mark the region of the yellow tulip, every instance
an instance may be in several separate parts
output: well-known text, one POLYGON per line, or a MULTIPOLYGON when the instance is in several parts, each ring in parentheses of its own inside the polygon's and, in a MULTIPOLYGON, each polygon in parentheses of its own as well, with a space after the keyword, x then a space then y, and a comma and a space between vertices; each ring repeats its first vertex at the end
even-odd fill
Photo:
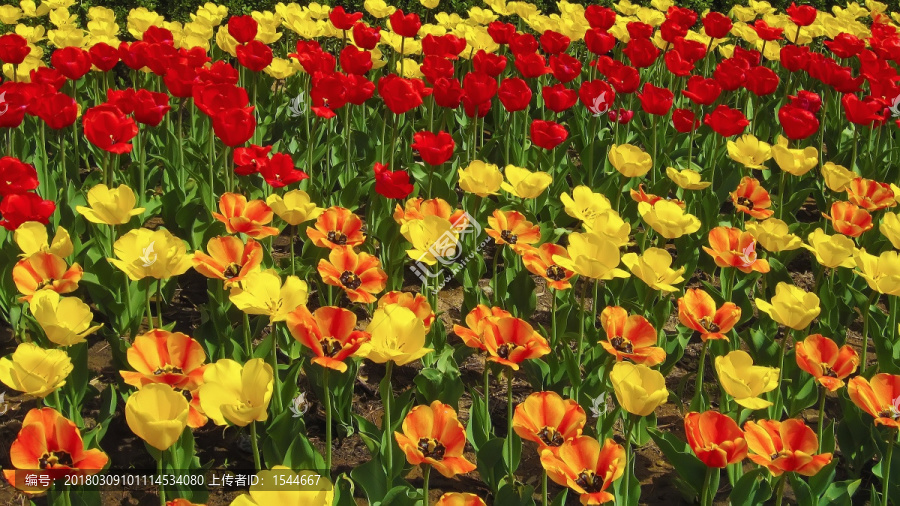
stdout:
POLYGON ((668 292, 674 292, 680 290, 673 285, 684 281, 683 275, 685 267, 675 270, 671 269, 672 257, 666 250, 658 248, 649 248, 640 257, 635 253, 627 253, 622 256, 622 263, 636 276, 653 289, 668 292))
POLYGON ((143 33, 151 26, 161 26, 165 21, 164 17, 155 12, 149 10, 143 7, 130 10, 127 19, 128 30, 135 39, 142 39, 143 33))
POLYGON ((227 25, 223 25, 217 29, 215 39, 216 45, 223 51, 236 58, 236 48, 238 44, 237 41, 228 33, 227 25))
POLYGON ((816 148, 810 146, 800 149, 790 149, 788 146, 788 141, 784 136, 779 136, 776 145, 772 146, 771 151, 776 163, 782 170, 795 176, 802 176, 818 165, 818 152, 816 148))
POLYGON ((900 254, 896 251, 886 251, 877 256, 868 254, 863 247, 854 254, 857 268, 855 272, 864 278, 871 289, 883 294, 900 296, 900 254))
POLYGON ((115 225, 128 223, 132 216, 139 215, 144 212, 145 208, 135 208, 136 200, 134 193, 131 188, 126 185, 121 185, 114 189, 109 188, 104 184, 99 184, 90 189, 87 196, 89 207, 81 206, 76 206, 76 210, 88 220, 95 223, 115 225))
POLYGON ((658 371, 641 364, 634 364, 630 362, 622 361, 615 364, 612 369, 610 376, 616 397, 622 408, 632 414, 639 416, 648 416, 659 406, 667 401, 669 395, 666 386, 664 376, 658 371))
POLYGON ((884 215, 879 229, 882 235, 889 240, 895 249, 900 249, 900 214, 896 213, 890 213, 886 212, 884 215))
POLYGON ((666 239, 672 239, 697 232, 702 224, 696 216, 687 213, 676 203, 665 200, 661 200, 652 205, 646 202, 639 202, 638 207, 639 214, 645 222, 666 239))
POLYGON ((802 240, 797 236, 789 232, 789 227, 785 222, 776 218, 769 218, 761 222, 751 221, 746 223, 745 228, 766 250, 773 252, 794 250, 803 247, 802 240))
POLYGON ((268 315, 271 323, 285 320, 289 314, 298 307, 307 303, 309 290, 307 283, 292 275, 287 277, 283 284, 280 275, 273 269, 255 271, 248 273, 239 285, 231 288, 229 299, 239 309, 247 314, 258 315, 268 315))
POLYGON ((741 350, 737 350, 715 358, 715 366, 720 383, 726 392, 733 397, 739 405, 754 410, 762 409, 770 406, 774 403, 758 397, 762 394, 774 390, 779 384, 780 369, 753 365, 752 359, 749 354, 741 350))
POLYGON ((126 422, 133 433, 158 450, 165 451, 178 441, 186 426, 189 412, 189 403, 182 394, 175 391, 170 385, 163 383, 153 383, 145 386, 129 396, 125 408, 126 422))
POLYGON ((474 160, 464 169, 458 169, 459 181, 460 188, 469 193, 475 194, 482 198, 488 195, 496 195, 503 184, 503 176, 499 169, 496 165, 483 162, 479 160, 474 160))
POLYGON ((437 7, 439 3, 440 0, 419 0, 420 4, 424 7, 428 9, 433 9, 437 7))
POLYGON ((780 281, 776 287, 776 295, 768 302, 757 297, 756 302, 757 307, 761 312, 765 312, 776 322, 787 327, 797 330, 805 329, 819 314, 821 310, 818 297, 813 293, 808 292, 798 287, 780 281))
POLYGON ((264 70, 265 73, 275 79, 283 80, 297 73, 297 69, 293 66, 292 61, 281 58, 275 57, 271 63, 264 70))
POLYGON ((702 177, 701 174, 691 169, 686 169, 679 171, 672 167, 667 167, 666 172, 667 176, 679 187, 686 190, 701 190, 710 186, 711 182, 702 181, 702 177))
POLYGON ((14 239, 16 243, 22 251, 21 257, 29 257, 34 254, 40 252, 51 253, 63 258, 67 257, 73 253, 74 248, 67 230, 62 227, 58 227, 51 244, 48 240, 49 237, 45 225, 38 222, 30 221, 21 224, 14 232, 14 239))
POLYGON ((620 253, 618 248, 612 240, 600 234, 594 233, 571 233, 569 239, 567 250, 568 258, 560 255, 553 255, 552 260, 562 267, 587 278, 608 280, 617 277, 629 277, 629 273, 617 268, 620 262, 620 253))
POLYGON ((552 183, 552 176, 546 172, 539 171, 533 172, 523 168, 512 165, 507 165, 504 170, 504 174, 506 178, 507 182, 503 182, 501 186, 504 190, 522 199, 533 199, 538 197, 552 183))
POLYGON ((389 5, 383 0, 365 0, 363 5, 365 10, 375 18, 383 18, 391 15, 396 9, 395 7, 389 5))
POLYGON ((598 234, 611 240, 618 249, 628 244, 631 231, 631 226, 621 218, 621 216, 615 211, 610 209, 597 215, 591 220, 583 222, 584 227, 587 232, 598 234))
POLYGON ((0 382, 15 390, 37 397, 43 398, 64 385, 67 377, 73 369, 72 362, 65 351, 56 349, 46 350, 31 342, 20 343, 11 356, 0 359, 0 382))
POLYGON ((563 193, 560 198, 566 213, 571 217, 582 221, 586 223, 591 221, 598 215, 607 211, 611 210, 611 204, 607 197, 601 193, 594 193, 588 186, 580 185, 573 189, 571 197, 567 193, 563 193))
POLYGON ((273 393, 274 376, 272 367, 259 358, 250 359, 244 366, 230 359, 222 359, 206 367, 203 376, 204 383, 199 387, 200 404, 206 415, 218 425, 225 425, 229 423, 240 426, 245 426, 255 421, 264 421, 268 418, 267 409, 273 393))
POLYGON ((329 479, 314 472, 306 470, 295 472, 284 466, 275 466, 270 470, 263 470, 256 474, 260 477, 258 482, 250 486, 249 492, 236 497, 229 506, 267 506, 278 505, 331 506, 334 499, 334 492, 329 479), (307 483, 308 480, 316 484, 312 487, 306 486, 275 486, 267 484, 274 483, 307 483))
POLYGON ((371 339, 360 346, 355 355, 366 358, 377 363, 384 363, 391 361, 398 365, 404 365, 419 359, 434 350, 425 347, 425 339, 426 333, 424 322, 411 310, 398 304, 388 304, 383 307, 376 309, 370 322, 366 329, 371 335, 371 339))
POLYGON ((772 157, 772 152, 771 145, 759 140, 753 135, 748 133, 743 135, 737 141, 728 141, 727 146, 729 157, 748 168, 755 169, 765 169, 764 163, 772 157))
POLYGON ((324 208, 320 208, 313 202, 312 202, 308 193, 302 190, 290 190, 282 196, 275 194, 270 195, 266 200, 266 204, 271 208, 274 213, 287 223, 295 226, 308 221, 316 219, 324 212, 324 208))
POLYGON ((28 308, 51 342, 60 346, 68 346, 84 342, 87 336, 100 329, 102 325, 91 326, 93 315, 89 306, 76 297, 61 297, 57 292, 50 290, 39 290, 33 295, 28 308))
POLYGON ((653 164, 651 156, 636 146, 629 144, 623 144, 621 145, 612 145, 609 151, 608 158, 612 166, 619 172, 626 177, 642 177, 652 168, 653 164))
POLYGON ((434 215, 428 215, 421 219, 411 220, 401 226, 401 233, 414 248, 405 251, 412 260, 419 260, 429 265, 436 265, 438 257, 442 258, 453 259, 458 255, 460 246, 458 238, 458 234, 453 225, 448 219, 434 215))
POLYGON ((856 265, 852 255, 856 249, 855 244, 852 239, 842 234, 829 235, 825 233, 823 229, 818 228, 807 237, 809 245, 803 245, 804 248, 812 252, 820 265, 833 269, 839 266, 841 267, 852 268, 856 265))
POLYGON ((22 10, 12 5, 4 5, 0 7, 0 23, 8 25, 12 25, 16 24, 23 14, 22 10))
POLYGON ((130 231, 118 239, 114 245, 115 259, 108 259, 111 263, 127 274, 130 279, 135 281, 148 277, 159 279, 165 279, 182 274, 192 265, 191 257, 187 253, 184 241, 172 235, 168 230, 160 229, 154 231, 144 228, 138 228, 130 231))
POLYGON ((852 180, 858 176, 855 173, 842 166, 831 162, 826 162, 821 170, 826 186, 831 190, 835 192, 844 192, 847 188, 852 180))

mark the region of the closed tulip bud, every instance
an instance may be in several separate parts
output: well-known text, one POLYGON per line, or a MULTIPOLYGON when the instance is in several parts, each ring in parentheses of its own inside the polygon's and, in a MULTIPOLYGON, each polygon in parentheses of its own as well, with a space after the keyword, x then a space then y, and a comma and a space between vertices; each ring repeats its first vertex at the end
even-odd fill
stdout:
POLYGON ((34 294, 28 308, 51 342, 60 346, 68 346, 84 342, 87 336, 100 329, 102 325, 91 326, 93 315, 89 306, 76 297, 68 297, 62 298, 58 293, 51 290, 40 290, 34 294))
POLYGON ((73 369, 72 363, 65 351, 56 349, 46 350, 33 343, 20 343, 11 356, 0 359, 0 382, 13 389, 42 399, 64 385, 67 377, 73 369))
POLYGON ((616 362, 610 374, 610 379, 613 385, 616 397, 623 409, 632 414, 639 416, 648 416, 659 406, 667 401, 669 394, 665 384, 665 377, 658 371, 641 364, 633 364, 629 362, 616 362))
POLYGON ((255 421, 264 421, 268 418, 267 409, 273 393, 274 376, 272 367, 261 359, 255 358, 242 365, 230 359, 222 359, 206 367, 203 377, 204 382, 199 389, 201 407, 208 417, 218 425, 233 424, 239 426, 245 426, 255 421))
POLYGON ((761 299, 756 299, 757 308, 762 312, 766 313, 779 324, 797 330, 805 329, 819 314, 821 310, 818 297, 813 293, 808 292, 798 287, 780 281, 776 287, 776 295, 768 302, 761 299))
POLYGON ((524 199, 533 199, 538 197, 552 183, 552 176, 545 172, 539 171, 531 172, 526 169, 512 165, 507 165, 503 172, 507 181, 500 184, 503 189, 517 197, 524 199))
POLYGON ((144 212, 144 208, 135 208, 136 200, 133 190, 125 184, 113 189, 109 188, 104 184, 99 184, 90 189, 87 196, 89 207, 81 206, 76 206, 76 210, 89 221, 102 224, 115 225, 128 223, 133 216, 137 216, 144 212))
POLYGON ((753 365, 753 361, 749 354, 741 350, 737 350, 715 358, 715 366, 720 383, 727 393, 732 396, 739 405, 754 410, 762 409, 772 405, 770 401, 760 398, 761 394, 774 390, 779 384, 780 369, 753 365))
POLYGON ((146 386, 131 395, 126 403, 125 410, 126 421, 133 433, 158 450, 164 451, 171 447, 179 439, 187 425, 189 406, 188 402, 182 394, 175 391, 169 384, 155 383, 146 386))
POLYGON ((724 468, 731 464, 740 462, 747 456, 748 448, 743 432, 731 417, 714 411, 707 411, 703 413, 692 412, 685 416, 684 423, 686 436, 691 449, 700 460, 709 467, 718 468, 724 468))
POLYGON ((641 177, 647 174, 653 167, 653 162, 650 155, 634 145, 628 144, 614 145, 609 149, 608 159, 615 169, 625 177, 641 177))

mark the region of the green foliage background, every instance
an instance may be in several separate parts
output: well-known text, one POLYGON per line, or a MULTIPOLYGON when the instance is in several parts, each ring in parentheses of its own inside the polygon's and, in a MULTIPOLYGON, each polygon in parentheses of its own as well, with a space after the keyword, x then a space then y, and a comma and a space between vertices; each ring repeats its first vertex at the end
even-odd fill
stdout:
MULTIPOLYGON (((84 13, 92 6, 104 6, 116 10, 120 18, 124 20, 130 9, 142 6, 160 13, 168 19, 181 21, 189 20, 189 14, 209 0, 83 0, 79 5, 84 13)), ((274 10, 275 5, 283 0, 219 0, 214 3, 227 6, 230 14, 247 14, 255 10, 274 10)), ((726 13, 734 4, 746 4, 746 0, 681 0, 676 4, 694 9, 700 12, 708 9, 726 13)), ((482 0, 441 0, 437 10, 451 12, 463 13, 473 6, 483 6, 482 0)), ((392 0, 388 2, 405 10, 423 13, 425 9, 419 4, 418 0, 392 0)), ((334 1, 320 0, 320 3, 327 3, 331 5, 341 5, 349 10, 363 11, 363 0, 344 0, 334 1)), ((812 5, 820 9, 829 9, 834 5, 844 6, 847 1, 823 0, 801 1, 797 3, 812 5)), ((546 13, 558 12, 555 0, 531 0, 546 13)), ((593 3, 612 4, 610 0, 593 1, 589 0, 568 0, 574 3, 588 5, 593 3)), ((769 0, 772 5, 778 8, 783 8, 789 5, 792 0, 769 0)), ((899 10, 900 0, 890 0, 885 2, 893 12, 899 10)), ((650 4, 650 0, 636 0, 632 3, 650 4)), ((858 0, 861 4, 865 0, 858 0)))

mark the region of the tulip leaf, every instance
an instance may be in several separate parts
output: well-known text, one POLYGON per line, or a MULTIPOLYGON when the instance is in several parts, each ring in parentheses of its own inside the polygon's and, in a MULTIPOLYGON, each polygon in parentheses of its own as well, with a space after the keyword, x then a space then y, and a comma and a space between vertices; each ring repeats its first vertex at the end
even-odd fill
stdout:
POLYGON ((495 492, 499 490, 500 481, 506 476, 506 466, 504 462, 504 451, 505 439, 501 438, 494 438, 484 443, 477 452, 477 469, 481 478, 488 486, 491 490, 495 492))
POLYGON ((527 485, 519 487, 505 482, 498 492, 495 499, 495 504, 507 506, 534 506, 535 502, 533 498, 534 487, 527 485))
POLYGON ((456 409, 460 398, 464 390, 464 386, 457 370, 453 369, 443 371, 433 368, 425 368, 413 379, 416 386, 417 399, 420 404, 429 404, 436 400, 440 400, 456 409))
POLYGON ((704 482, 707 466, 694 455, 688 444, 682 441, 673 434, 649 427, 647 432, 666 457, 671 462, 678 473, 691 487, 698 497, 700 493, 700 485, 704 482))
POLYGON ((822 495, 818 498, 818 506, 848 506, 852 504, 852 498, 859 488, 862 480, 858 479, 856 480, 849 480, 831 483, 822 495))
POLYGON ((470 393, 471 404, 470 411, 470 418, 466 430, 467 434, 467 438, 471 443, 476 452, 487 442, 490 436, 491 428, 491 423, 489 414, 482 395, 471 388, 470 393))
POLYGON ((744 474, 737 482, 734 486, 729 496, 730 501, 732 506, 754 506, 765 503, 772 494, 772 490, 768 480, 764 479, 769 473, 767 469, 763 468, 756 468, 744 474))
POLYGON ((352 469, 350 474, 354 481, 359 484, 365 493, 370 504, 374 505, 380 503, 385 496, 387 492, 385 484, 386 476, 380 461, 376 459, 373 459, 352 469))
POLYGON ((817 504, 809 486, 797 473, 792 472, 787 473, 790 481, 791 487, 794 493, 798 506, 814 506, 817 504))

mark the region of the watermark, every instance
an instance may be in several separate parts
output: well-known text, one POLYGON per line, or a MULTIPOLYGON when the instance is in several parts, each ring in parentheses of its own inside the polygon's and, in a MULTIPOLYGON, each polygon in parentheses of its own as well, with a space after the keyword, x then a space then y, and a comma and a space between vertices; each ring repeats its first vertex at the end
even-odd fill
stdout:
POLYGON ((5 397, 6 393, 4 392, 0 392, 0 416, 4 415, 9 411, 10 407, 8 401, 6 401, 5 397))
POLYGON ((292 418, 299 418, 306 414, 309 408, 309 404, 306 398, 306 392, 301 392, 292 399, 289 409, 293 413, 292 418))
POLYGON ((608 413, 611 409, 611 405, 607 402, 608 398, 608 393, 602 393, 592 400, 590 408, 591 415, 595 418, 599 418, 608 413))
POLYGON ((289 108, 289 113, 291 117, 296 118, 304 115, 304 110, 305 100, 304 93, 301 91, 296 97, 292 99, 289 108))
POLYGON ((605 114, 609 111, 610 105, 606 97, 607 93, 606 91, 600 93, 597 97, 595 97, 591 105, 587 107, 594 117, 598 117, 605 114))
POLYGON ((139 258, 143 263, 143 267, 148 267, 154 264, 157 260, 158 256, 154 249, 155 241, 151 241, 147 247, 142 250, 142 254, 139 258))
POLYGON ((468 212, 464 213, 451 223, 451 228, 440 236, 429 247, 412 265, 411 269, 422 282, 423 291, 429 290, 435 293, 439 291, 465 267, 490 241, 490 236, 478 244, 474 251, 464 255, 462 238, 466 236, 478 237, 482 231, 481 225, 468 212), (437 269, 423 260, 429 255, 434 257, 437 262, 437 269), (434 280, 441 278, 436 287, 434 280))
POLYGON ((0 93, 0 116, 3 116, 9 109, 9 104, 6 99, 6 91, 2 92, 4 93, 0 93))

